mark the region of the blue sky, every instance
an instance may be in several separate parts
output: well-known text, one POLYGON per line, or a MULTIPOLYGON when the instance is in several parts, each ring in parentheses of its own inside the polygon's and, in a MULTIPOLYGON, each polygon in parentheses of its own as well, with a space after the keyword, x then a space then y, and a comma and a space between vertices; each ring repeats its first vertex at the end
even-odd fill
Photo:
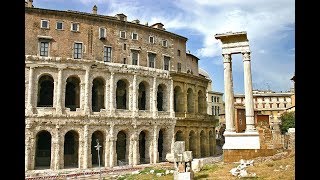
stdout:
MULTIPOLYGON (((247 31, 251 52, 251 61, 253 89, 270 89, 277 92, 286 91, 293 87, 293 83, 290 79, 294 75, 295 69, 295 0, 289 0, 208 0, 141 0, 137 1, 131 0, 34 0, 33 5, 38 8, 65 10, 73 10, 87 12, 91 12, 94 5, 98 5, 98 14, 114 16, 115 14, 124 13, 129 21, 139 19, 142 24, 148 23, 150 25, 159 22, 163 23, 166 30, 187 37, 187 49, 193 54, 200 58, 199 66, 209 73, 213 81, 213 91, 224 92, 222 53, 220 42, 214 38, 214 34, 229 32, 247 31)), ((241 55, 232 55, 233 69, 234 93, 244 93, 243 68, 241 55)))

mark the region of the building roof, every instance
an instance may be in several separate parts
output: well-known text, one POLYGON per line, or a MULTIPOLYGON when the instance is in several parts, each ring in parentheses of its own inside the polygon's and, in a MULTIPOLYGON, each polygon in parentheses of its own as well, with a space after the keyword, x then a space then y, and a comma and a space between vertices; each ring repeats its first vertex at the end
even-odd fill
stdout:
MULTIPOLYGON (((253 96, 258 97, 288 97, 294 94, 294 93, 287 92, 285 93, 263 93, 255 94, 254 92, 253 96)), ((235 94, 234 97, 245 97, 245 95, 243 94, 235 94)))
POLYGON ((214 91, 208 91, 209 93, 222 95, 225 93, 214 91))
POLYGON ((205 77, 206 78, 211 80, 209 73, 207 72, 203 69, 199 67, 199 75, 201 75, 205 77))

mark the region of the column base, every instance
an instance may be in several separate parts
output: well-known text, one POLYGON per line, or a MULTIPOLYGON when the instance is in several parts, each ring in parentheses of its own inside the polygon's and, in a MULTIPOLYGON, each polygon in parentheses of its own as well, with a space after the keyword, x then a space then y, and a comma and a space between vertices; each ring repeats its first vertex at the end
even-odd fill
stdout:
POLYGON ((227 132, 227 130, 224 134, 225 139, 225 143, 222 148, 223 149, 225 150, 230 149, 260 149, 260 144, 259 133, 256 131, 240 133, 232 132, 227 132))

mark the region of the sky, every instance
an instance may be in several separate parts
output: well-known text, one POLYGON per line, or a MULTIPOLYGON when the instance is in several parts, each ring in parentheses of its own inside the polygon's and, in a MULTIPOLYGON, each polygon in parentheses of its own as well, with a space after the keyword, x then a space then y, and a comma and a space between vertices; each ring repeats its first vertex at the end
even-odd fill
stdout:
MULTIPOLYGON (((294 87, 291 79, 295 72, 295 0, 289 0, 192 0, 101 0, 33 0, 34 7, 39 8, 62 10, 73 10, 91 13, 94 5, 98 6, 98 14, 113 16, 120 13, 124 13, 127 17, 128 22, 139 18, 141 24, 147 23, 151 25, 160 21, 166 30, 183 36, 188 38, 186 49, 199 58, 199 67, 208 72, 212 80, 212 91, 224 92, 223 64, 221 42, 213 37, 216 34, 231 32, 246 31, 249 42, 251 54, 251 61, 252 81, 253 89, 266 90, 271 90, 276 92, 287 91, 294 87)), ((234 93, 239 94, 244 94, 244 82, 242 58, 240 54, 232 55, 232 68, 234 93)))

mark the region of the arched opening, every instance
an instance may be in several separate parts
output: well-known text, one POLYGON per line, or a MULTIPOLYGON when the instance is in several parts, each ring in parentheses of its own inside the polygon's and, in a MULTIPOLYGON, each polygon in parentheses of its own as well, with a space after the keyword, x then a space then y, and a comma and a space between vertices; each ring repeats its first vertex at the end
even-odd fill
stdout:
POLYGON ((100 112, 100 109, 104 109, 104 103, 105 85, 103 79, 99 78, 95 78, 93 81, 92 92, 92 111, 95 112, 100 112))
POLYGON ((214 149, 215 149, 214 145, 215 137, 212 130, 210 130, 209 133, 209 152, 210 156, 213 156, 214 154, 214 149))
POLYGON ((205 111, 205 103, 204 105, 205 101, 205 100, 203 92, 200 90, 198 92, 198 113, 204 113, 205 111))
POLYGON ((139 84, 138 95, 138 109, 141 110, 147 110, 148 108, 148 103, 147 103, 149 99, 148 93, 149 95, 149 89, 151 88, 149 88, 147 83, 146 82, 142 82, 139 84))
POLYGON ((129 107, 127 106, 128 100, 127 102, 128 96, 128 84, 124 81, 126 80, 120 80, 117 82, 116 95, 116 103, 117 109, 126 109, 129 107))
POLYGON ((160 84, 158 87, 157 96, 157 107, 158 111, 167 111, 167 104, 168 100, 167 99, 167 95, 166 90, 167 92, 166 86, 164 84, 160 84))
POLYGON ((80 82, 79 78, 75 77, 69 77, 66 82, 67 82, 66 87, 65 103, 65 107, 70 108, 70 111, 75 111, 77 110, 75 109, 80 107, 80 82))
POLYGON ((127 145, 126 138, 126 133, 124 131, 120 131, 117 135, 116 147, 117 159, 117 164, 118 166, 122 166, 127 164, 126 153, 126 143, 127 145))
POLYGON ((174 89, 174 111, 177 112, 183 112, 183 102, 182 91, 180 87, 178 86, 177 85, 174 89))
POLYGON ((175 136, 175 140, 178 141, 184 141, 183 135, 182 131, 178 130, 175 136))
POLYGON ((96 131, 92 134, 91 147, 92 163, 92 167, 97 166, 99 165, 99 160, 100 158, 100 166, 104 167, 104 150, 103 152, 104 146, 104 136, 102 132, 100 131, 96 131), (101 147, 99 149, 99 155, 97 148, 94 146, 97 146, 97 139, 101 147))
POLYGON ((189 150, 192 151, 193 156, 196 157, 196 143, 197 145, 196 140, 196 135, 194 131, 192 129, 189 134, 189 150))
POLYGON ((47 75, 44 75, 39 79, 38 84, 38 92, 37 107, 53 107, 53 100, 54 84, 54 80, 51 76, 47 75))
POLYGON ((35 163, 35 169, 50 169, 51 155, 51 135, 48 131, 42 130, 44 131, 40 131, 36 136, 36 146, 35 163))
POLYGON ((78 160, 79 142, 79 137, 78 133, 73 130, 70 131, 69 131, 65 134, 64 147, 64 167, 67 168, 78 168, 78 160))
POLYGON ((187 107, 188 113, 193 113, 194 111, 194 103, 193 92, 191 88, 189 88, 187 92, 187 107))
POLYGON ((163 138, 164 134, 162 128, 159 132, 158 143, 158 149, 159 161, 161 162, 165 161, 165 155, 162 153, 164 152, 163 149, 164 149, 163 144, 163 138))
POLYGON ((200 154, 201 152, 201 157, 205 157, 206 153, 205 138, 206 138, 205 135, 204 131, 202 130, 200 134, 200 144, 201 150, 200 154))
POLYGON ((140 164, 145 164, 147 162, 146 159, 146 133, 143 131, 141 131, 139 135, 139 150, 140 160, 140 164))

